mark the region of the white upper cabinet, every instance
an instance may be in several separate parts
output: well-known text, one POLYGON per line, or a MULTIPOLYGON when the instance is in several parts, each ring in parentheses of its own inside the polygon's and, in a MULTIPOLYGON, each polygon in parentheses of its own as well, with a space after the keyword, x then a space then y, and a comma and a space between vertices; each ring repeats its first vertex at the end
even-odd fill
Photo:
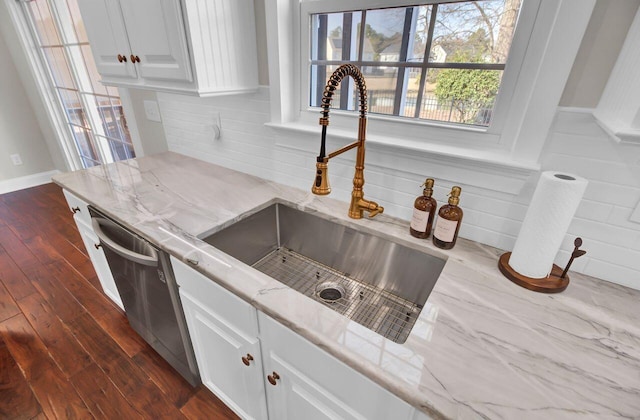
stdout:
POLYGON ((98 70, 104 84, 207 96, 245 92, 257 89, 257 57, 253 5, 251 0, 78 0, 85 25, 98 70))
POLYGON ((123 15, 126 26, 132 53, 130 58, 135 64, 141 77, 145 79, 163 79, 192 82, 192 77, 187 44, 180 3, 175 0, 137 0, 121 2, 123 15))
POLYGON ((129 60, 130 50, 127 35, 121 13, 120 5, 118 0, 78 0, 78 4, 85 23, 85 28, 90 41, 92 52, 99 72, 104 78, 115 77, 137 79, 137 74, 134 64, 129 60))

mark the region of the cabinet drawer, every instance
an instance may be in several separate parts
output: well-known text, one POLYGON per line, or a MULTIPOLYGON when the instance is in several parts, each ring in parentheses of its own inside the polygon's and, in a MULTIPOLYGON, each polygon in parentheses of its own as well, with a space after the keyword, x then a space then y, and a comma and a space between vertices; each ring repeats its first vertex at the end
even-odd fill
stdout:
POLYGON ((240 331, 248 336, 258 336, 257 312, 255 308, 235 295, 202 274, 196 271, 178 259, 171 257, 171 261, 175 277, 180 289, 185 291, 189 295, 195 299, 199 304, 217 317, 224 320, 228 325, 232 325, 240 331))

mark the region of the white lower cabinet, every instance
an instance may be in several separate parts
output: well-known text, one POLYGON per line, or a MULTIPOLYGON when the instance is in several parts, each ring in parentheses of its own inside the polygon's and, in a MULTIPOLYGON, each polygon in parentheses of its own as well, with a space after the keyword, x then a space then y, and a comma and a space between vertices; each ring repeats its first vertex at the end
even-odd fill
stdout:
POLYGON ((95 234, 92 228, 86 225, 79 219, 74 216, 78 229, 88 253, 104 292, 110 299, 124 311, 124 307, 119 295, 119 293, 106 258, 102 249, 98 238, 95 234))
POLYGON ((275 380, 267 382, 267 397, 270 419, 412 419, 415 409, 389 392, 292 331, 262 313, 259 313, 259 325, 262 344, 264 369, 275 380))
POLYGON ((172 257, 172 263, 190 334, 203 383, 242 418, 282 420, 345 419, 367 419, 422 420, 428 417, 345 364, 255 308, 186 264, 172 257))
POLYGON ((124 308, 121 299, 106 258, 102 249, 98 238, 95 234, 91 225, 91 218, 88 209, 88 204, 68 191, 63 189, 64 195, 70 208, 73 213, 73 217, 97 276, 105 294, 124 311, 124 308))
POLYGON ((215 283, 179 261, 171 258, 190 335, 203 384, 243 419, 266 419, 267 415, 260 344, 258 337, 256 309, 215 283))

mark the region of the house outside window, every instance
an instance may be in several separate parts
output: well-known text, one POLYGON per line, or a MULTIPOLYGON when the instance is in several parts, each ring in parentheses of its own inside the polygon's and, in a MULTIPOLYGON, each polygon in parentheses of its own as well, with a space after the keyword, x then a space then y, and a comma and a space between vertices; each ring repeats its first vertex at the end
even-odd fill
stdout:
MULTIPOLYGON (((481 1, 446 2, 410 6, 310 14, 309 106, 316 107, 320 105, 325 82, 334 70, 343 63, 352 63, 361 68, 367 83, 369 111, 374 114, 486 127, 490 125, 517 21, 522 0, 487 0, 481 1)), ((356 110, 357 99, 352 80, 345 81, 334 97, 333 107, 344 110, 356 110)))

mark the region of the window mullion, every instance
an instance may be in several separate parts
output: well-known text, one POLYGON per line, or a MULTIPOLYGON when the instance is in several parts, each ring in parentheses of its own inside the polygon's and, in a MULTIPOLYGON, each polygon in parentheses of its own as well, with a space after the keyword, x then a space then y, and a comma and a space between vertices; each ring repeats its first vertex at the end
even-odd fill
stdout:
MULTIPOLYGON (((412 7, 406 7, 405 16, 403 29, 403 33, 400 51, 399 60, 401 62, 407 62, 408 49, 409 45, 409 39, 411 36, 411 32, 412 16, 414 11, 412 7)), ((403 93, 405 81, 406 69, 404 68, 397 67, 396 85, 393 109, 393 115, 400 115, 400 111, 403 100, 403 93)))
MULTIPOLYGON (((342 45, 342 60, 346 62, 350 60, 351 54, 351 41, 352 17, 352 13, 344 13, 343 16, 342 45)), ((347 110, 350 102, 352 89, 350 89, 352 81, 351 81, 350 77, 346 82, 341 84, 340 109, 347 110)))
POLYGON ((429 59, 432 43, 438 5, 432 5, 431 14, 428 24, 428 32, 422 66, 422 72, 419 85, 417 98, 416 99, 415 118, 419 118, 422 106, 423 94, 428 74, 429 64, 429 59))

